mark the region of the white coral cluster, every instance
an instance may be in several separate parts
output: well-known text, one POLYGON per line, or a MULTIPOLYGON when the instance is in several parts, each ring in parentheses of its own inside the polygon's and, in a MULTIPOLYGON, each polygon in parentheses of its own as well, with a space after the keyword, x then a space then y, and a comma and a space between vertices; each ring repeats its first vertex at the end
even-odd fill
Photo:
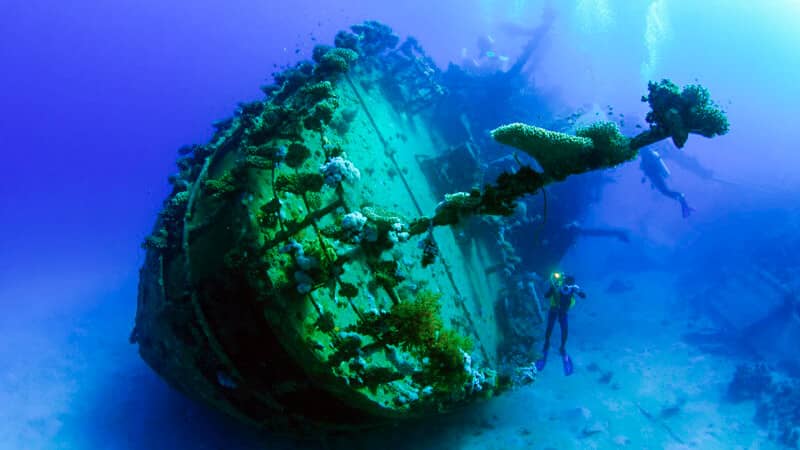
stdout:
POLYGON ((340 156, 332 157, 324 164, 320 165, 320 172, 323 176, 327 185, 332 186, 336 186, 344 181, 352 181, 360 179, 360 171, 355 167, 351 161, 345 159, 340 156))
POLYGON ((313 286, 313 279, 306 272, 302 271, 296 271, 294 275, 295 280, 297 283, 296 290, 301 294, 306 294, 310 292, 313 286))
POLYGON ((410 390, 406 390, 397 396, 395 400, 396 404, 400 405, 404 405, 415 402, 419 400, 419 394, 410 390))
POLYGON ((417 370, 411 358, 394 345, 387 345, 385 349, 385 354, 386 358, 398 371, 404 375, 411 375, 417 370))
POLYGON ((296 284, 296 290, 301 294, 306 294, 311 291, 314 283, 313 278, 307 273, 312 269, 319 267, 319 262, 316 258, 305 255, 302 246, 292 239, 290 242, 283 246, 280 250, 281 253, 287 253, 292 255, 299 269, 294 273, 294 277, 296 284))
POLYGON ((482 391, 483 387, 487 381, 486 375, 480 370, 472 367, 472 359, 470 355, 462 350, 462 354, 464 363, 464 369, 470 377, 466 388, 468 393, 476 393, 482 391))
POLYGON ((364 215, 357 211, 346 214, 342 219, 342 223, 341 224, 342 230, 345 236, 345 240, 352 243, 359 243, 362 238, 362 232, 368 219, 364 215))
POLYGON ((409 232, 405 230, 407 230, 407 225, 397 222, 392 225, 392 229, 388 233, 388 237, 391 242, 396 243, 400 242, 404 242, 408 240, 410 236, 409 232))
POLYGON ((291 240, 280 249, 280 253, 287 253, 293 256, 297 253, 302 253, 303 251, 302 246, 294 240, 291 240))

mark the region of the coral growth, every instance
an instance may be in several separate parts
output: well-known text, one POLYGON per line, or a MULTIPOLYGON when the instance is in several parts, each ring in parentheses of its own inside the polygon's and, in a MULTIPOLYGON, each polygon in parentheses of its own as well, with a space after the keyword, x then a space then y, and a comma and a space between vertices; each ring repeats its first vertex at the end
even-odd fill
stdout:
POLYGON ((396 47, 399 41, 399 37, 393 33, 392 29, 386 25, 376 21, 365 21, 363 24, 352 26, 351 30, 358 36, 360 53, 369 56, 374 56, 386 50, 391 49, 396 47))
POLYGON ((267 96, 269 96, 276 102, 282 102, 295 93, 310 80, 314 70, 314 66, 308 62, 300 62, 294 67, 286 70, 282 72, 273 74, 275 84, 261 88, 267 96))
POLYGON ((320 244, 310 244, 305 248, 300 244, 292 240, 280 248, 280 252, 292 256, 293 264, 291 279, 295 280, 295 288, 298 293, 303 294, 309 293, 318 284, 323 283, 329 279, 333 272, 336 260, 335 250, 320 247, 320 244))
POLYGON ((438 225, 457 224, 462 216, 469 215, 476 213, 481 203, 480 191, 475 190, 469 193, 463 192, 458 192, 445 195, 445 199, 436 206, 434 224, 438 225))
POLYGON ((535 126, 517 123, 502 126, 492 131, 493 138, 500 143, 515 147, 534 157, 541 167, 548 181, 560 181, 571 175, 607 167, 612 167, 635 157, 636 152, 630 148, 628 139, 622 136, 615 124, 608 122, 599 122, 577 131, 575 136, 563 133, 546 130, 535 126))
POLYGON ((357 52, 348 48, 335 48, 324 46, 316 46, 313 51, 313 59, 319 64, 315 69, 315 74, 319 76, 330 76, 345 73, 350 69, 350 65, 356 61, 359 57, 357 52))
POLYGON ((304 86, 300 91, 302 98, 306 104, 313 105, 328 99, 335 97, 333 85, 329 80, 323 81, 304 86))
POLYGON ((327 333, 335 330, 335 316, 329 311, 324 311, 315 322, 314 326, 322 332, 327 333))
POLYGON ((166 229, 162 227, 157 229, 150 235, 146 236, 141 246, 143 249, 156 250, 164 250, 170 247, 170 242, 169 235, 166 229))
POLYGON ((360 171, 355 167, 351 161, 347 160, 340 156, 331 158, 319 168, 320 172, 324 178, 325 185, 336 186, 345 181, 354 181, 360 179, 360 171))
POLYGON ((271 200, 260 207, 257 216, 258 223, 268 228, 273 228, 279 224, 280 218, 281 201, 276 197, 271 200))
POLYGON ((382 252, 391 248, 396 244, 407 241, 410 237, 409 228, 404 219, 398 215, 386 210, 372 206, 366 206, 360 211, 355 211, 342 216, 339 229, 332 230, 332 236, 352 244, 359 244, 374 267, 377 263, 382 252))
MULTIPOLYGON (((330 125, 333 130, 340 136, 346 135, 349 131, 358 113, 358 109, 354 108, 347 108, 347 109, 340 110, 339 116, 335 117, 330 125)), ((339 156, 339 155, 326 152, 327 157, 339 156)))
POLYGON ((616 123, 605 121, 600 121, 583 128, 576 129, 576 136, 583 137, 591 139, 593 146, 593 150, 588 157, 587 166, 589 170, 599 167, 612 167, 630 159, 634 153, 630 146, 630 140, 621 133, 616 123))
POLYGON ((297 168, 301 167, 306 160, 310 157, 311 153, 309 149, 304 145, 300 143, 291 143, 286 152, 284 160, 287 166, 293 168, 297 168))
POLYGON ((497 142, 517 148, 533 156, 549 177, 554 180, 561 180, 576 172, 575 164, 581 164, 591 152, 593 147, 592 139, 586 137, 574 136, 563 133, 548 130, 538 127, 521 123, 512 123, 495 129, 491 132, 492 136, 497 142))
POLYGON ((394 346, 412 354, 422 363, 421 369, 414 372, 412 377, 420 386, 434 386, 438 392, 447 392, 464 389, 469 392, 476 392, 481 389, 472 389, 472 380, 477 377, 484 381, 469 364, 465 364, 465 355, 473 348, 470 339, 444 327, 440 314, 441 306, 440 302, 441 294, 423 290, 418 293, 415 299, 401 302, 394 305, 389 313, 372 313, 364 317, 353 330, 372 337, 385 346, 394 346))
POLYGON ((330 98, 320 102, 313 106, 304 120, 303 123, 306 129, 317 131, 322 131, 322 127, 330 123, 338 106, 338 101, 334 98, 330 98))
POLYGON ((358 288, 354 284, 345 282, 341 282, 340 285, 339 294, 347 298, 353 299, 353 298, 357 297, 358 293, 358 288))
POLYGON ((308 192, 319 192, 322 188, 324 184, 324 179, 321 175, 314 173, 301 173, 297 174, 279 175, 275 181, 275 190, 278 191, 290 192, 296 194, 301 195, 308 192))
POLYGON ((218 178, 210 178, 203 181, 203 186, 206 193, 215 198, 221 199, 237 192, 239 189, 234 176, 228 171, 218 178))
POLYGON ((432 232, 429 232, 427 236, 418 242, 418 248, 422 249, 422 253, 421 264, 423 268, 427 267, 435 261, 439 254, 439 250, 438 246, 434 240, 432 232))
POLYGON ((358 50, 359 37, 352 33, 342 30, 336 34, 334 39, 334 43, 337 48, 347 48, 356 51, 358 50))
POLYGON ((398 263, 394 260, 383 260, 372 263, 373 270, 373 274, 375 281, 386 289, 392 289, 405 279, 405 277, 400 270, 398 263))
POLYGON ((346 242, 355 243, 359 243, 362 238, 362 232, 368 219, 364 215, 357 211, 346 214, 343 218, 341 222, 342 237, 346 242))
POLYGON ((687 140, 690 133, 698 134, 709 138, 728 133, 729 125, 725 114, 711 99, 707 89, 699 85, 687 85, 682 89, 670 80, 665 79, 657 83, 653 82, 648 83, 648 95, 641 98, 650 105, 651 111, 647 114, 646 119, 651 128, 650 133, 659 138, 671 137, 674 143, 678 148, 682 148, 687 140))
POLYGON ((328 361, 332 367, 337 367, 343 362, 359 357, 363 343, 362 337, 357 333, 350 331, 340 331, 338 335, 339 339, 339 342, 336 347, 336 351, 330 356, 328 361))
POLYGON ((244 149, 244 154, 247 159, 256 158, 264 161, 264 164, 272 168, 276 167, 284 161, 287 155, 288 151, 287 147, 282 145, 281 146, 262 145, 258 146, 246 146, 244 149))

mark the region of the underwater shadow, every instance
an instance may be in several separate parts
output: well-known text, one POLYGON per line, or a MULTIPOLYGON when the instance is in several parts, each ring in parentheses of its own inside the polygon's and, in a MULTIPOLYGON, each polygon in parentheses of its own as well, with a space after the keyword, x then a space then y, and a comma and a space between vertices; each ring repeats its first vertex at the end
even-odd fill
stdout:
POLYGON ((75 448, 100 448, 112 450, 133 450, 167 448, 175 449, 244 450, 260 449, 281 450, 310 450, 314 449, 337 450, 412 450, 442 448, 457 448, 467 438, 473 438, 495 427, 482 411, 485 405, 476 405, 442 416, 357 432, 330 435, 326 438, 303 440, 254 429, 186 397, 170 387, 145 365, 133 363, 128 370, 118 370, 116 375, 93 385, 85 401, 85 411, 65 424, 65 441, 75 442, 75 448))
MULTIPOLYGON (((170 449, 193 449, 236 450, 268 448, 277 450, 315 448, 293 440, 265 434, 242 424, 200 403, 190 399, 168 385, 139 358, 135 346, 129 344, 127 338, 131 313, 127 304, 115 301, 117 296, 109 296, 95 309, 81 313, 84 330, 80 333, 73 333, 67 344, 71 354, 64 357, 84 362, 76 369, 62 375, 70 381, 70 401, 67 413, 59 417, 61 426, 56 438, 59 448, 100 448, 110 450, 170 449)), ((119 297, 128 297, 128 292, 122 292, 119 297)))
POLYGON ((480 404, 469 405, 459 410, 439 416, 435 416, 408 422, 403 422, 396 424, 364 431, 330 436, 327 440, 324 450, 410 450, 456 448, 462 448, 468 439, 473 439, 496 428, 496 422, 490 415, 488 407, 490 400, 480 404))
POLYGON ((108 450, 174 449, 247 450, 255 449, 294 450, 317 449, 344 450, 373 449, 392 450, 436 448, 453 448, 466 438, 472 438, 493 428, 483 411, 488 402, 470 406, 447 415, 362 431, 305 439, 281 435, 252 428, 185 396, 168 385, 140 359, 135 346, 128 344, 127 335, 131 313, 129 304, 115 301, 130 296, 129 291, 124 290, 99 302, 97 307, 78 313, 74 319, 82 325, 81 333, 71 333, 65 344, 64 358, 78 361, 70 372, 61 374, 69 382, 70 398, 68 411, 57 418, 61 425, 55 437, 59 449, 100 448, 108 450))
POLYGON ((168 386, 144 365, 132 363, 127 369, 116 369, 113 376, 97 380, 88 390, 82 403, 82 411, 78 412, 73 419, 65 423, 64 432, 69 442, 76 442, 78 448, 128 449, 133 450, 163 448, 223 449, 230 450, 266 447, 278 449, 299 448, 288 442, 266 441, 264 436, 208 408, 185 397, 168 386))

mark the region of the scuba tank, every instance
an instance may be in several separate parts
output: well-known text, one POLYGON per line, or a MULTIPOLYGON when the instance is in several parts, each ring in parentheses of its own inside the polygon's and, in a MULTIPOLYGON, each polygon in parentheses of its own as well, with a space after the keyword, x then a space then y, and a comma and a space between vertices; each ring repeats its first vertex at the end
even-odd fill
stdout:
POLYGON ((657 161, 657 168, 660 178, 668 178, 671 174, 663 159, 662 159, 660 155, 657 151, 652 151, 657 161))
POLYGON ((657 151, 648 149, 642 152, 643 163, 644 162, 643 166, 652 166, 652 167, 659 177, 663 179, 669 177, 671 174, 668 168, 658 152, 657 151))

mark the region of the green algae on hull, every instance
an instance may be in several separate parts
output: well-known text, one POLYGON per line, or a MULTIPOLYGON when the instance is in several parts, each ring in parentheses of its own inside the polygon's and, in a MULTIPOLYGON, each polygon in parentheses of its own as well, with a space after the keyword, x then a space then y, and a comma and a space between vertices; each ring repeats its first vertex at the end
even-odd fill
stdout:
MULTIPOLYGON (((181 160, 181 172, 172 178, 174 190, 148 244, 147 258, 141 274, 139 302, 133 340, 138 342, 142 357, 174 387, 252 425, 296 432, 357 428, 446 411, 496 390, 496 328, 465 325, 456 317, 477 315, 472 302, 486 302, 479 308, 491 311, 489 291, 498 288, 496 279, 475 283, 468 275, 483 262, 459 255, 452 231, 435 231, 442 258, 421 268, 417 237, 411 236, 406 217, 418 217, 437 203, 405 147, 434 154, 437 146, 419 116, 410 118, 388 99, 379 83, 389 70, 386 57, 403 57, 389 28, 371 21, 337 36, 337 42, 350 47, 316 47, 313 63, 302 63, 275 76, 276 85, 264 87, 266 100, 241 105, 234 118, 218 123, 216 135, 208 145, 186 147, 181 160), (423 339, 410 344, 424 322, 412 326, 391 318, 424 317, 431 321, 423 339), (369 332, 366 323, 373 317, 383 317, 397 333, 369 332), (403 131, 410 139, 382 135, 384 127, 403 131), (385 176, 390 170, 401 176, 385 176)), ((423 70, 415 64, 403 70, 423 70)))

